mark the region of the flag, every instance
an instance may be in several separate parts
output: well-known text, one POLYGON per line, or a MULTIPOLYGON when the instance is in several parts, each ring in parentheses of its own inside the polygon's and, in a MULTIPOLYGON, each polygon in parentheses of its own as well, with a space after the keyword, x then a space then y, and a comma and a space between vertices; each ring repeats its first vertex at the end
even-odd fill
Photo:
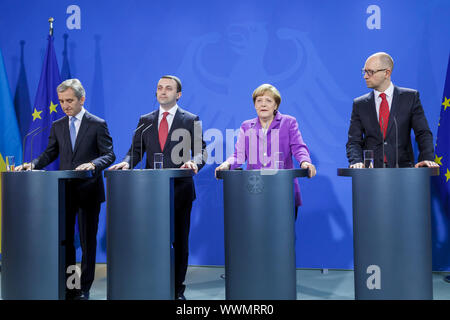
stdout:
POLYGON ((435 162, 440 165, 440 175, 438 181, 438 185, 440 201, 445 211, 449 212, 450 208, 450 54, 449 59, 446 76, 440 114, 436 144, 435 158, 435 162))
MULTIPOLYGON (((8 80, 1 50, 0 51, 0 172, 5 171, 6 169, 5 160, 6 162, 6 156, 15 156, 15 160, 16 164, 21 162, 22 155, 21 140, 19 128, 9 86, 8 80)), ((1 218, 0 220, 0 253, 1 251, 1 218)), ((1 195, 0 197, 0 218, 1 216, 1 195)), ((0 196, 1 194, 1 178, 0 180, 0 196)))
POLYGON ((70 70, 70 66, 68 57, 68 53, 67 44, 68 35, 66 32, 63 37, 64 38, 64 42, 63 59, 61 71, 61 78, 63 81, 68 79, 72 79, 73 78, 70 70))
MULTIPOLYGON (((42 133, 36 134, 33 140, 33 135, 29 136, 25 144, 25 161, 28 162, 41 154, 46 148, 52 122, 64 116, 65 115, 60 106, 56 89, 58 85, 62 82, 55 53, 53 42, 53 36, 48 36, 48 43, 36 96, 31 115, 31 123, 28 132, 31 132, 36 129, 40 128, 36 133, 43 129, 42 133), (31 141, 32 142, 32 156, 31 153, 31 141)), ((46 167, 46 170, 57 170, 59 167, 59 161, 56 161, 46 167)))
POLYGON ((22 140, 28 132, 29 127, 31 118, 30 116, 31 108, 31 101, 29 93, 29 89, 28 85, 25 65, 24 58, 24 51, 25 41, 21 41, 20 71, 14 96, 14 102, 17 119, 22 140))

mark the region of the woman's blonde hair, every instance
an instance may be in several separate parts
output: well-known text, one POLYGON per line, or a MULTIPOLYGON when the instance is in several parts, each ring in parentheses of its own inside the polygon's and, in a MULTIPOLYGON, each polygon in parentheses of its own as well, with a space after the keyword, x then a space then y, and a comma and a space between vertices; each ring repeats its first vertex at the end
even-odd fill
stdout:
POLYGON ((262 96, 267 93, 271 93, 270 94, 274 100, 277 105, 277 109, 278 109, 281 102, 281 96, 278 90, 273 86, 269 84, 263 84, 261 85, 255 89, 252 95, 253 101, 255 103, 257 97, 262 96))

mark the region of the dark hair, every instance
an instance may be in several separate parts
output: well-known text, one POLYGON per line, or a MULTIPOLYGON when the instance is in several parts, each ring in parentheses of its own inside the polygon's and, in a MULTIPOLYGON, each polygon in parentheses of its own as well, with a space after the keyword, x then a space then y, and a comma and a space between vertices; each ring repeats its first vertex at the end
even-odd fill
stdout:
POLYGON ((177 92, 181 92, 182 90, 182 86, 181 81, 178 77, 170 75, 165 75, 160 78, 162 79, 170 79, 174 80, 177 84, 177 92))

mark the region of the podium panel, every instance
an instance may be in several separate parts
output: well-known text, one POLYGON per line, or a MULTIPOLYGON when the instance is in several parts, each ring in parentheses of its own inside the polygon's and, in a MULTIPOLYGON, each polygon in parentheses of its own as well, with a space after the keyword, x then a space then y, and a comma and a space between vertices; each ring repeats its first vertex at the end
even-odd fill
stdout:
POLYGON ((233 300, 251 300, 281 299, 296 300, 295 225, 293 182, 294 178, 307 176, 307 170, 303 169, 268 170, 246 170, 218 171, 217 178, 223 179, 224 199, 225 265, 226 299, 233 300))
POLYGON ((354 259, 355 299, 419 299, 424 300, 433 298, 432 278, 432 251, 430 205, 430 175, 438 175, 438 169, 422 168, 377 168, 375 169, 338 169, 338 175, 352 177, 353 213, 354 259))
POLYGON ((174 299, 174 250, 172 245, 174 240, 173 222, 174 208, 174 178, 192 177, 193 171, 186 169, 164 169, 160 170, 130 170, 104 171, 107 182, 107 298, 117 300, 145 300, 169 300, 174 299))
POLYGON ((65 240, 65 183, 71 179, 88 178, 93 176, 91 171, 36 171, 12 172, 2 172, 2 254, 1 287, 2 299, 8 300, 45 299, 65 299, 65 249, 63 241, 65 240))

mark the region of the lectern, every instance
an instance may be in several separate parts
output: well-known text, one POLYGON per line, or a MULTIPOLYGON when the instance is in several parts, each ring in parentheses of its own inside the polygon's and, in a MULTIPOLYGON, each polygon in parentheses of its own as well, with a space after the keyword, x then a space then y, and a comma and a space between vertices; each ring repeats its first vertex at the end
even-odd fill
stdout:
POLYGON ((92 171, 35 171, 11 172, 2 172, 2 254, 1 287, 2 299, 24 300, 29 299, 65 299, 65 248, 64 244, 65 236, 65 206, 66 182, 72 179, 80 179, 92 177, 92 171))
POLYGON ((189 169, 169 169, 149 170, 121 170, 104 172, 107 182, 107 298, 118 300, 169 300, 174 299, 174 250, 172 245, 174 240, 174 226, 173 222, 174 212, 174 178, 192 177, 193 171, 189 169))
POLYGON ((295 228, 294 195, 294 178, 307 176, 307 169, 269 169, 265 170, 243 170, 221 171, 217 172, 217 178, 223 179, 224 203, 225 265, 226 299, 233 300, 264 300, 268 299, 287 300, 296 300, 295 228))
POLYGON ((433 299, 432 282, 432 251, 430 205, 430 176, 439 175, 439 168, 376 168, 374 169, 338 169, 338 176, 352 177, 353 216, 354 262, 355 299, 433 299))

